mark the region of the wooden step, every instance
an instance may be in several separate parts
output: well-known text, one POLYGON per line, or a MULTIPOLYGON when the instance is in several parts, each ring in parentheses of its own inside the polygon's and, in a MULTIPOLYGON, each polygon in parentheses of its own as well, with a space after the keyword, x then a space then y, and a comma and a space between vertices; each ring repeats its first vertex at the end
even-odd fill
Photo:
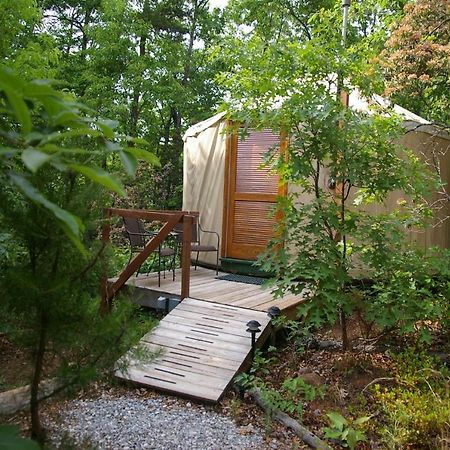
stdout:
POLYGON ((141 339, 140 346, 157 355, 149 361, 137 357, 135 352, 130 351, 119 362, 116 376, 122 379, 168 392, 189 397, 208 402, 217 402, 221 397, 236 375, 248 362, 251 351, 251 335, 246 330, 248 320, 257 320, 261 325, 261 332, 257 336, 257 345, 261 345, 267 335, 270 320, 266 313, 233 306, 219 304, 190 298, 186 298, 166 316, 161 321, 159 325, 141 339))

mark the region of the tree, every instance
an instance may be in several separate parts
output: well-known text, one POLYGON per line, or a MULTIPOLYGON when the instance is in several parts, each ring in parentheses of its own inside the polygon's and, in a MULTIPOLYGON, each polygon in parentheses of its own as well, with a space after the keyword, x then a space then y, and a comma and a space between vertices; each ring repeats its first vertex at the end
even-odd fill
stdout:
POLYGON ((137 206, 164 208, 181 207, 182 153, 182 133, 189 123, 207 117, 218 103, 220 93, 213 80, 217 68, 207 60, 209 47, 221 29, 222 19, 217 11, 210 12, 207 0, 184 1, 146 0, 132 2, 120 1, 65 2, 57 1, 44 1, 44 23, 50 24, 61 53, 58 78, 64 81, 64 86, 72 91, 100 115, 117 118, 120 132, 131 136, 145 138, 161 161, 161 169, 155 168, 151 171, 139 170, 137 183, 126 188, 136 197, 129 199, 137 206))
POLYGON ((65 381, 59 389, 85 382, 106 368, 110 367, 127 347, 138 328, 128 325, 131 320, 129 308, 124 304, 107 317, 98 315, 99 257, 106 249, 93 241, 97 234, 102 207, 110 203, 104 189, 123 196, 124 190, 118 177, 99 167, 99 163, 110 160, 114 154, 121 158, 124 168, 132 175, 139 159, 155 164, 157 160, 153 154, 142 148, 143 141, 119 136, 114 131, 115 122, 89 118, 88 108, 55 90, 50 83, 40 81, 26 82, 8 69, 0 66, 0 202, 2 206, 0 217, 2 230, 17 247, 18 257, 9 260, 7 265, 1 261, 0 291, 2 298, 2 324, 19 343, 30 349, 33 369, 31 384, 31 405, 32 437, 40 441, 44 440, 44 432, 40 423, 38 389, 43 376, 56 375, 65 381), (50 372, 47 366, 53 358, 58 371, 50 372), (135 146, 129 147, 126 142, 132 142, 135 146))
POLYGON ((386 48, 381 55, 380 62, 386 76, 386 92, 395 102, 428 119, 445 125, 450 122, 450 99, 448 93, 450 89, 450 22, 449 18, 450 7, 447 1, 418 0, 405 6, 405 16, 400 20, 386 43, 386 48))
MULTIPOLYGON (((401 133, 400 120, 386 111, 357 112, 344 107, 337 96, 339 78, 344 81, 343 90, 350 91, 357 86, 367 91, 371 85, 372 72, 367 70, 371 49, 362 33, 355 33, 347 50, 341 43, 340 26, 341 18, 332 10, 323 10, 310 19, 311 39, 295 42, 287 35, 278 36, 276 41, 266 42, 267 29, 262 36, 257 27, 246 34, 239 46, 236 39, 230 38, 231 45, 225 45, 222 53, 230 62, 231 69, 222 76, 223 83, 230 92, 228 106, 232 118, 251 128, 270 128, 285 135, 289 142, 287 155, 268 154, 267 162, 290 187, 290 195, 279 200, 277 212, 281 220, 274 239, 261 259, 263 268, 275 273, 274 292, 277 297, 288 291, 298 295, 302 291, 309 301, 298 308, 305 329, 311 329, 341 319, 344 350, 348 347, 345 317, 358 307, 364 309, 362 303, 355 300, 362 295, 367 303, 385 307, 384 311, 393 311, 392 305, 383 304, 383 292, 357 294, 354 279, 357 274, 386 281, 387 272, 380 270, 381 258, 392 262, 391 251, 409 258, 409 250, 404 253, 404 233, 408 226, 421 224, 429 212, 425 199, 426 193, 435 182, 435 178, 410 151, 396 143, 401 133), (403 202, 392 214, 369 214, 364 211, 372 204, 382 204, 393 190, 402 190, 412 203, 403 202)), ((417 321, 417 316, 404 317, 397 311, 392 321, 405 332, 417 321)), ((447 307, 442 289, 429 316, 437 319, 447 307)), ((400 294, 405 302, 413 298, 406 289, 400 294)), ((388 328, 381 319, 376 324, 388 328)))

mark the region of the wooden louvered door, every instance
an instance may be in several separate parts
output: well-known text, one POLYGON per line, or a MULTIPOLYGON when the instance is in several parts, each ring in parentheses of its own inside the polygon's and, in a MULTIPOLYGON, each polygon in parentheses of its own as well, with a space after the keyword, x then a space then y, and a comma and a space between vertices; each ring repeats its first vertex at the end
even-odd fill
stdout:
POLYGON ((264 154, 275 145, 280 146, 280 136, 273 133, 269 130, 252 131, 243 140, 236 135, 231 138, 228 150, 228 172, 226 178, 225 218, 224 222, 225 228, 224 256, 237 259, 254 260, 265 248, 273 233, 275 218, 269 216, 275 205, 277 196, 284 194, 284 187, 280 185, 278 175, 271 173, 267 168, 261 168, 264 158, 264 154))

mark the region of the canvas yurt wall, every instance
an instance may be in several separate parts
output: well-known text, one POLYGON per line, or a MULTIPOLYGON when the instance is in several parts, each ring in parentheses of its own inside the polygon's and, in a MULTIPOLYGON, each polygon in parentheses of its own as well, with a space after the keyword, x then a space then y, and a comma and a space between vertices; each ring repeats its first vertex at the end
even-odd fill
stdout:
MULTIPOLYGON (((224 114, 217 114, 211 118, 188 129, 184 137, 183 188, 183 211, 198 211, 200 215, 199 220, 203 229, 217 232, 222 239, 223 200, 226 149, 225 122, 223 118, 224 114)), ((216 256, 212 251, 199 254, 199 261, 208 264, 214 265, 216 256)), ((216 245, 216 240, 213 235, 203 234, 202 239, 202 244, 216 245)))
MULTIPOLYGON (((200 224, 205 229, 217 232, 221 240, 221 257, 242 260, 254 260, 256 256, 265 246, 272 233, 272 228, 276 218, 267 216, 275 204, 276 196, 296 190, 295 186, 281 186, 276 175, 260 168, 264 153, 275 144, 286 145, 269 130, 251 132, 245 139, 227 135, 224 114, 219 114, 190 128, 184 136, 184 165, 183 210, 200 212, 200 224)), ((400 108, 405 120, 405 134, 401 141, 419 156, 439 156, 442 179, 450 186, 450 142, 448 134, 439 133, 424 120, 400 108)), ((425 230, 406 230, 410 241, 414 241, 424 248, 437 245, 446 248, 450 248, 450 220, 442 220, 450 214, 450 202, 446 202, 432 225, 425 230)), ((405 196, 400 192, 393 192, 384 205, 371 205, 367 210, 376 213, 391 210, 397 206, 397 201, 405 196)), ((202 253, 199 258, 200 263, 215 265, 215 253, 202 253)), ((204 234, 202 244, 216 244, 213 236, 204 234)), ((328 174, 324 170, 320 182, 325 189, 328 183, 328 174)), ((358 103, 359 108, 364 108, 364 104, 358 103)))

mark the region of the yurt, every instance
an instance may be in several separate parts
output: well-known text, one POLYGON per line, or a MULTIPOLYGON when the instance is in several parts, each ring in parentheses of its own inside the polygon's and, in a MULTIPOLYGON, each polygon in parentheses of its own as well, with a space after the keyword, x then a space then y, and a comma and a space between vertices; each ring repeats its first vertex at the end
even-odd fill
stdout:
MULTIPOLYGON (((220 241, 220 258, 222 269, 231 271, 257 273, 253 263, 266 246, 273 233, 274 218, 269 217, 278 196, 285 195, 292 187, 280 185, 277 175, 261 168, 263 156, 269 148, 280 144, 280 137, 269 130, 252 131, 243 139, 226 131, 225 113, 220 113, 189 128, 184 136, 183 211, 199 211, 201 228, 219 233, 220 241)), ((442 180, 450 186, 450 135, 440 130, 424 119, 398 106, 394 106, 394 111, 403 117, 405 133, 400 142, 418 154, 426 154, 432 150, 440 156, 440 167, 442 180)), ((450 249, 450 220, 443 220, 450 209, 450 202, 446 211, 442 210, 434 225, 425 230, 408 232, 408 238, 423 247, 438 246, 450 249)), ((366 101, 356 92, 349 95, 349 107, 369 111, 369 103, 375 102, 381 106, 387 106, 387 101, 376 95, 366 101)), ((370 206, 373 213, 392 208, 403 194, 394 192, 384 205, 370 206)), ((215 265, 215 255, 207 252, 199 254, 199 263, 209 267, 215 265)), ((201 244, 214 244, 215 235, 203 234, 201 244)), ((321 182, 325 188, 329 183, 325 172, 321 182)))

